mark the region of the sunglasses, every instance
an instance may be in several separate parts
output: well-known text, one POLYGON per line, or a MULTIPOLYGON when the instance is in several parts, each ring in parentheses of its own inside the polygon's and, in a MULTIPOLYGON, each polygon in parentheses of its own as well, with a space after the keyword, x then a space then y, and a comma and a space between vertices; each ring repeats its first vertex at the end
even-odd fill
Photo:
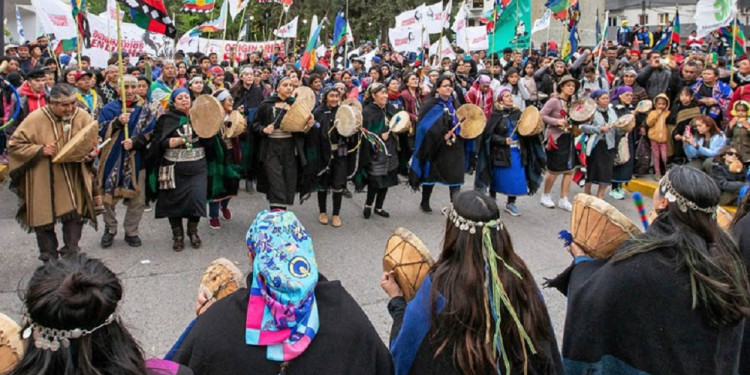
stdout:
POLYGON ((727 156, 739 156, 737 152, 731 151, 730 151, 725 154, 727 156))

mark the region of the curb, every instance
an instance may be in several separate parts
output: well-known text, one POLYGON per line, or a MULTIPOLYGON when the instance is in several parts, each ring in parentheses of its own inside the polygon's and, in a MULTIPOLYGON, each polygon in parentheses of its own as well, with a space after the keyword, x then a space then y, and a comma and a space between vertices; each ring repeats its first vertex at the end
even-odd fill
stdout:
MULTIPOLYGON (((657 182, 649 179, 635 178, 628 183, 623 186, 632 193, 633 192, 639 192, 645 197, 652 197, 654 192, 658 186, 657 182)), ((736 206, 722 206, 722 208, 729 212, 733 214, 736 212, 737 208, 736 206)))

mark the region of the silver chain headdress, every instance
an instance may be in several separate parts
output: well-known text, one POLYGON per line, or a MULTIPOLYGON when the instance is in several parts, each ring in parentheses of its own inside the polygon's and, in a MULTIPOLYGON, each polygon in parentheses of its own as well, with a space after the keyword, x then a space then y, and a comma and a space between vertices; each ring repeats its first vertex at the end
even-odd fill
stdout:
POLYGON ((24 325, 28 324, 28 326, 23 332, 22 337, 26 340, 33 335, 35 347, 44 350, 48 350, 55 352, 61 348, 69 348, 71 339, 77 339, 91 334, 97 330, 114 322, 118 314, 116 310, 101 324, 91 329, 87 329, 77 328, 69 330, 65 330, 45 327, 32 320, 27 312, 24 316, 24 325))
POLYGON ((676 190, 671 183, 669 176, 671 172, 667 172, 663 178, 659 188, 661 194, 668 202, 677 204, 679 209, 683 212, 687 212, 688 209, 709 214, 714 214, 716 211, 716 206, 710 207, 700 207, 694 202, 686 198, 676 191, 676 190))

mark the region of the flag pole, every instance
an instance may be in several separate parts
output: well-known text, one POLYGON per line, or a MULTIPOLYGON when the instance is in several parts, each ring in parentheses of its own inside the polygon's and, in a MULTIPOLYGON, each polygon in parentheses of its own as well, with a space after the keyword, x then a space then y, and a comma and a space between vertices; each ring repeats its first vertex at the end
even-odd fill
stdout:
MULTIPOLYGON (((546 41, 545 57, 547 57, 549 53, 549 48, 550 32, 551 26, 548 22, 546 33, 546 41)), ((550 16, 551 18, 551 13, 550 16)))
MULTIPOLYGON (((212 21, 213 19, 213 15, 216 9, 216 3, 213 8, 212 7, 211 12, 209 16, 212 21)), ((212 32, 209 32, 208 35, 208 39, 210 40, 212 36, 212 32)), ((228 0, 224 0, 226 1, 228 0)), ((222 5, 223 7, 223 4, 222 5)))
MULTIPOLYGON (((673 21, 669 36, 669 40, 668 42, 669 44, 667 48, 667 55, 666 59, 668 60, 671 59, 672 43, 673 45, 672 40, 674 33, 674 28, 675 26, 673 21)), ((676 14, 678 14, 678 7, 676 4, 675 8, 676 10, 676 14)))
POLYGON ((602 35, 599 42, 599 52, 597 57, 596 66, 596 73, 598 77, 600 74, 599 72, 601 57, 603 53, 603 49, 604 45, 603 45, 608 27, 608 18, 609 10, 605 11, 605 16, 604 18, 605 22, 605 26, 603 31, 602 29, 602 35))
MULTIPOLYGON (((346 10, 345 14, 346 26, 345 24, 346 32, 346 36, 347 38, 351 30, 349 30, 349 0, 346 0, 346 10)), ((348 59, 348 46, 349 42, 353 42, 354 41, 345 40, 344 53, 344 69, 347 69, 349 64, 348 59)), ((333 60, 334 56, 332 53, 332 58, 333 60)))
POLYGON ((737 40, 737 36, 739 27, 737 21, 737 10, 735 13, 732 28, 732 50, 730 74, 730 85, 734 83, 734 73, 731 72, 732 69, 734 69, 735 62, 735 58, 736 54, 735 51, 737 40))
MULTIPOLYGON (((117 31, 117 41, 118 63, 118 72, 119 78, 120 96, 122 103, 122 114, 126 113, 127 109, 126 101, 125 84, 123 77, 124 73, 122 50, 121 23, 119 9, 119 5, 120 4, 116 3, 117 31)), ((124 140, 130 139, 129 134, 128 124, 123 124, 124 134, 124 140)))
MULTIPOLYGON (((238 32, 237 40, 235 48, 235 60, 239 55, 238 56, 239 51, 239 44, 241 40, 241 34, 245 19, 245 17, 247 9, 250 5, 249 2, 243 9, 241 16, 241 19, 239 27, 238 32)), ((233 66, 235 61, 229 63, 233 66)), ((246 34, 247 36, 247 32, 246 30, 246 34)))

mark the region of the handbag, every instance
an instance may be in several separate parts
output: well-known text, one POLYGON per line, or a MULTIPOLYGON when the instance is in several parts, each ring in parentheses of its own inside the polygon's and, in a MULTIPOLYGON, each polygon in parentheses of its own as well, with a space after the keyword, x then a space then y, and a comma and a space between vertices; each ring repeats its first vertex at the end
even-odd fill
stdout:
POLYGON ((627 163, 631 158, 630 150, 629 145, 629 140, 627 134, 619 140, 617 148, 617 153, 614 159, 614 165, 619 166, 627 163))

